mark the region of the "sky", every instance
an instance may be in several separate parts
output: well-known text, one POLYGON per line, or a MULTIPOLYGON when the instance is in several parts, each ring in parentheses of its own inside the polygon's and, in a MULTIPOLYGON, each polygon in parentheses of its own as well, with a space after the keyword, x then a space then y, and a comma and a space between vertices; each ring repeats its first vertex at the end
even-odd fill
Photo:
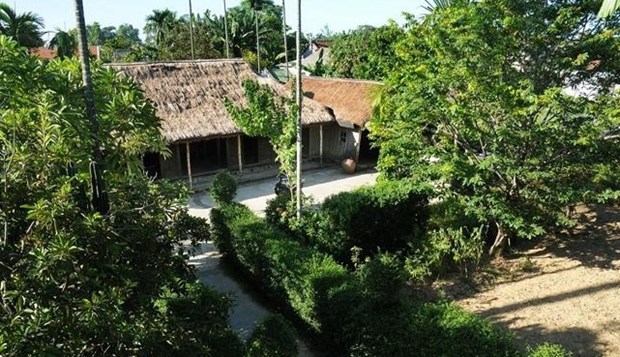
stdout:
MULTIPOLYGON (((328 24, 330 31, 339 32, 353 29, 361 25, 368 25, 379 26, 387 23, 388 19, 393 19, 400 23, 404 22, 402 12, 408 12, 419 16, 425 12, 422 8, 425 0, 302 0, 302 32, 306 33, 319 34, 324 26, 328 24)), ((154 10, 168 8, 180 15, 189 13, 187 0, 84 0, 86 23, 98 22, 103 26, 117 26, 124 23, 128 23, 141 30, 144 26, 146 16, 154 10)), ((6 2, 10 5, 16 7, 18 13, 33 11, 44 18, 46 31, 54 31, 57 27, 64 30, 75 27, 75 17, 73 8, 73 0, 0 0, 6 2)), ((193 12, 202 14, 207 9, 219 15, 223 14, 223 0, 192 0, 193 12)), ((287 23, 292 27, 296 26, 297 16, 297 0, 285 0, 287 9, 287 23)), ((237 6, 242 0, 227 0, 227 7, 237 6)), ((281 0, 273 0, 277 4, 281 4, 281 0)))

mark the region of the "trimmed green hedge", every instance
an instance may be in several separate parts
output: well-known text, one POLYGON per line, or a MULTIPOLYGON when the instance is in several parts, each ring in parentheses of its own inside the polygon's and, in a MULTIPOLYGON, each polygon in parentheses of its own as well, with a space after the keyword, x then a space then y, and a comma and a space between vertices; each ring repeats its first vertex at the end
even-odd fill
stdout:
POLYGON ((280 315, 271 315, 257 326, 247 344, 247 357, 294 357, 298 356, 297 339, 292 325, 280 315))
POLYGON ((406 276, 400 257, 388 254, 379 254, 352 272, 337 264, 331 256, 308 247, 288 236, 254 215, 247 207, 232 204, 212 211, 211 223, 216 244, 227 260, 236 264, 248 278, 258 285, 277 302, 285 306, 285 311, 291 311, 302 321, 322 340, 321 345, 328 346, 330 355, 343 356, 453 356, 457 357, 478 356, 519 356, 518 352, 512 345, 510 335, 495 328, 489 323, 450 304, 434 304, 416 305, 401 296, 406 276))

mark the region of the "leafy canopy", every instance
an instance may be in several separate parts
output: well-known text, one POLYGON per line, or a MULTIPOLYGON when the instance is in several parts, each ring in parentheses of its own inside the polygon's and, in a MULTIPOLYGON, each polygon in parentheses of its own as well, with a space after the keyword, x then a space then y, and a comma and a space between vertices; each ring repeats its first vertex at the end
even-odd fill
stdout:
POLYGON ((532 237, 543 234, 548 227, 570 223, 562 213, 565 207, 608 197, 619 177, 611 173, 618 164, 618 145, 598 138, 607 129, 618 126, 618 118, 607 111, 617 103, 617 98, 602 97, 596 100, 567 96, 562 89, 563 85, 588 83, 604 92, 609 79, 618 76, 617 51, 610 53, 607 48, 618 48, 617 23, 603 23, 595 19, 593 3, 586 1, 560 8, 560 2, 501 1, 455 2, 451 6, 437 9, 421 23, 412 25, 406 36, 397 46, 397 64, 388 79, 373 121, 372 133, 381 146, 379 168, 384 176, 390 178, 410 177, 435 183, 441 195, 454 195, 464 200, 468 211, 491 225, 497 236, 491 253, 497 254, 509 236, 532 237), (602 61, 595 70, 589 60, 596 59, 602 61), (573 35, 580 30, 583 36, 578 39, 573 35))

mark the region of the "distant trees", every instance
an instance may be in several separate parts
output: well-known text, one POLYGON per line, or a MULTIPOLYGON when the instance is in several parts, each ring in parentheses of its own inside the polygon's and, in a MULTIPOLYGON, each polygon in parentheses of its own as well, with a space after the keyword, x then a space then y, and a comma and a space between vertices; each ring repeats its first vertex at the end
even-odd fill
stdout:
POLYGON ((460 202, 462 210, 486 224, 493 242, 490 255, 499 255, 509 238, 529 238, 542 235, 550 228, 571 225, 571 219, 565 215, 567 208, 579 203, 601 201, 617 196, 620 188, 620 176, 616 168, 620 165, 620 148, 617 144, 600 139, 602 133, 619 125, 616 113, 617 97, 607 95, 620 74, 620 27, 617 18, 607 22, 596 19, 597 1, 581 1, 567 7, 563 1, 541 2, 503 0, 499 1, 453 1, 450 6, 436 8, 422 23, 411 23, 404 38, 395 45, 395 57, 376 111, 371 131, 381 150, 379 168, 383 176, 389 178, 409 178, 434 183, 440 196, 460 202), (594 89, 600 95, 595 99, 571 97, 562 91, 569 86, 594 89))
POLYGON ((334 36, 330 50, 330 64, 328 68, 328 74, 335 77, 371 80, 384 80, 394 68, 396 56, 396 46, 405 36, 405 30, 395 23, 391 21, 389 24, 378 28, 363 26, 351 32, 334 36))
POLYGON ((61 58, 70 57, 77 53, 78 43, 76 36, 72 33, 57 29, 56 33, 49 43, 49 48, 56 50, 57 56, 61 58))
POLYGON ((0 2, 0 34, 10 37, 17 41, 21 47, 33 48, 42 46, 44 42, 41 38, 41 32, 44 23, 42 18, 37 14, 30 12, 18 14, 9 5, 0 2))
POLYGON ((158 47, 162 45, 165 39, 170 33, 173 28, 178 21, 176 13, 168 9, 162 10, 154 10, 151 14, 146 17, 146 24, 144 30, 146 36, 147 42, 152 42, 158 47))

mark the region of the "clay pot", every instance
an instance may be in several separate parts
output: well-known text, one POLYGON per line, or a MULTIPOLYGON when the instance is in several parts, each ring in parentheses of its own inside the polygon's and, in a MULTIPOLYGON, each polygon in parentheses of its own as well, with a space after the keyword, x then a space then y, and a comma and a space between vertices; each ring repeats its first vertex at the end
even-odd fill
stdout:
POLYGON ((356 167, 356 161, 350 158, 347 158, 342 161, 341 165, 345 173, 350 174, 351 174, 355 173, 356 167))

